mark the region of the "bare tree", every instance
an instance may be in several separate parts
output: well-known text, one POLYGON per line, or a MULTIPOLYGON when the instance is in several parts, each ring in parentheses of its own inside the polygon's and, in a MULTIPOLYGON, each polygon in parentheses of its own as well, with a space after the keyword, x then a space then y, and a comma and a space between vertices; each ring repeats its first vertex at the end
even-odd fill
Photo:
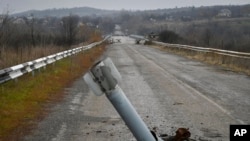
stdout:
POLYGON ((76 16, 70 14, 70 16, 64 17, 62 19, 62 23, 61 21, 62 27, 62 32, 64 40, 68 46, 70 46, 74 43, 76 36, 77 32, 76 28, 77 29, 79 18, 80 17, 76 16))
POLYGON ((5 49, 10 40, 9 39, 8 37, 13 33, 9 30, 11 30, 11 18, 9 16, 8 11, 6 14, 0 15, 0 47, 1 45, 0 57, 2 57, 2 55, 5 51, 5 49))
POLYGON ((205 44, 205 46, 209 47, 210 45, 211 40, 212 36, 212 34, 210 30, 210 29, 207 28, 205 29, 203 35, 204 33, 203 38, 203 40, 205 44))
POLYGON ((27 17, 26 22, 26 23, 30 30, 30 37, 32 46, 35 47, 36 46, 35 33, 35 19, 33 14, 31 14, 31 15, 27 17))

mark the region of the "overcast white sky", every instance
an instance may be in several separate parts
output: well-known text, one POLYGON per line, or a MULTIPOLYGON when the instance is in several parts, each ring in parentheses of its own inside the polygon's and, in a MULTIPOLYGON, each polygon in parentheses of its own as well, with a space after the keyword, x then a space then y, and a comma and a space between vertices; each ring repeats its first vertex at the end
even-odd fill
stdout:
POLYGON ((250 4, 250 0, 0 0, 0 12, 2 13, 7 11, 8 9, 11 13, 15 13, 28 10, 40 10, 52 8, 64 8, 81 7, 85 6, 104 9, 119 10, 123 9, 130 10, 156 9, 159 8, 173 8, 177 6, 178 7, 193 6, 199 7, 200 6, 223 5, 235 5, 250 4))

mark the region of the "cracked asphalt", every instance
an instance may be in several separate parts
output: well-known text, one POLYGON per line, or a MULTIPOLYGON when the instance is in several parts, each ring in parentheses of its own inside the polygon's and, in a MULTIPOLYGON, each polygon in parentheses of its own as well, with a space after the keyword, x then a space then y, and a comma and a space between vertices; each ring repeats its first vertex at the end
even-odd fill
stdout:
MULTIPOLYGON (((225 141, 229 140, 229 124, 250 124, 250 77, 245 75, 232 72, 220 67, 211 66, 200 62, 164 52, 157 49, 142 45, 135 45, 133 39, 119 36, 114 38, 121 38, 121 43, 110 44, 104 55, 111 58, 121 74, 122 78, 120 86, 149 128, 157 130, 157 133, 164 134, 173 135, 178 128, 182 127, 189 128, 191 134, 191 138, 200 141, 225 141)), ((134 141, 135 139, 105 96, 95 96, 86 85, 81 77, 70 87, 65 89, 65 96, 64 100, 53 107, 47 117, 39 123, 37 128, 29 135, 26 136, 21 140, 26 141, 118 141, 134 141)))

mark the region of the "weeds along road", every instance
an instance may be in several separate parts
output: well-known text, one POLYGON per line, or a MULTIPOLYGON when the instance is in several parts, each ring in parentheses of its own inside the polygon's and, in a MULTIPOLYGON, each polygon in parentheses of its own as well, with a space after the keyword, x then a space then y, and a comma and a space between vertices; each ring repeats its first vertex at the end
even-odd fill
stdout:
MULTIPOLYGON (((123 80, 120 86, 150 129, 156 129, 158 133, 172 135, 180 127, 188 127, 191 133, 191 138, 202 141, 206 140, 221 141, 225 141, 229 140, 229 124, 250 124, 250 79, 248 76, 231 72, 219 67, 209 66, 205 64, 161 51, 156 49, 141 45, 135 45, 132 39, 125 37, 116 37, 121 39, 122 43, 116 43, 109 46, 105 55, 111 58, 121 74, 123 80)), ((69 88, 65 88, 66 96, 64 101, 54 106, 51 113, 41 122, 31 135, 24 137, 25 141, 88 141, 115 141, 119 140, 124 141, 130 141, 135 140, 117 113, 104 95, 99 97, 90 92, 83 80, 80 78, 69 88)))

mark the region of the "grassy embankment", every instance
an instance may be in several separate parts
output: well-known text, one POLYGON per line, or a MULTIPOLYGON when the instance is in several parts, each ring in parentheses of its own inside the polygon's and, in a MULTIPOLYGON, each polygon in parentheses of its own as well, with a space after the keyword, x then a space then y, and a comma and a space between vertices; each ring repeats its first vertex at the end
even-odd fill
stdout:
POLYGON ((95 60, 101 56, 105 49, 105 45, 101 45, 79 54, 78 55, 66 58, 59 61, 52 65, 47 66, 46 69, 42 69, 39 71, 35 71, 35 77, 33 77, 31 73, 25 75, 25 76, 18 78, 18 82, 12 81, 5 83, 0 85, 0 141, 6 141, 17 140, 21 136, 28 133, 36 124, 39 119, 41 119, 45 116, 48 111, 48 105, 52 105, 51 104, 61 100, 64 96, 63 88, 69 85, 76 79, 82 76, 84 72, 86 72, 90 66, 92 66, 95 60))
POLYGON ((187 49, 182 48, 184 49, 170 47, 155 45, 151 45, 151 46, 159 49, 165 51, 176 54, 184 56, 188 58, 197 60, 213 65, 221 66, 229 70, 236 72, 240 72, 250 75, 250 59, 236 57, 228 56, 220 54, 212 53, 213 52, 208 53, 195 51, 187 49))

